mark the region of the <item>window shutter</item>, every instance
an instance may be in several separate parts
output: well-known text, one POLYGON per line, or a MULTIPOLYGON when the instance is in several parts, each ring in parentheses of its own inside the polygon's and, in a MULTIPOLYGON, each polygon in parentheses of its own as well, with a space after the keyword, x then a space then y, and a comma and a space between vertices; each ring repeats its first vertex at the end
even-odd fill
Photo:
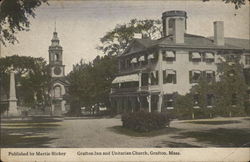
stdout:
POLYGON ((177 75, 175 70, 175 75, 173 77, 173 83, 176 84, 177 82, 177 75))
POLYGON ((192 82, 192 71, 189 71, 189 80, 191 84, 192 82))

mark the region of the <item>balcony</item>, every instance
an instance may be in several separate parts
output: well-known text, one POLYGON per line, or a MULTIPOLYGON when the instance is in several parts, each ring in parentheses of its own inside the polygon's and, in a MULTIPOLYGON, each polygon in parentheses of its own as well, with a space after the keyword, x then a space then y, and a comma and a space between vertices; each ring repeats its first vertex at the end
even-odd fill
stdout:
POLYGON ((131 87, 127 88, 111 88, 111 93, 124 93, 131 92, 135 92, 139 91, 139 87, 131 87))

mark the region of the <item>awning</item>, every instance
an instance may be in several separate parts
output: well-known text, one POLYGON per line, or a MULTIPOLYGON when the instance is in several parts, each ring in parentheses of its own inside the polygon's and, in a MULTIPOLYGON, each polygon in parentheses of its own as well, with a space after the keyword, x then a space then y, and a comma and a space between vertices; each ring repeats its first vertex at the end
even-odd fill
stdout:
POLYGON ((200 53, 197 52, 193 52, 192 55, 192 59, 201 59, 201 57, 200 53))
POLYGON ((175 71, 170 69, 166 70, 166 72, 167 76, 169 74, 175 74, 175 71))
POLYGON ((202 72, 198 70, 194 70, 192 71, 194 75, 194 73, 200 74, 202 72))
POLYGON ((140 56, 138 61, 145 61, 145 57, 144 56, 140 56))
POLYGON ((208 74, 213 74, 213 71, 209 70, 205 72, 208 74))
POLYGON ((154 55, 153 54, 149 54, 148 57, 148 59, 154 59, 154 55))
POLYGON ((175 55, 173 51, 166 51, 165 57, 171 58, 175 58, 175 55))
POLYGON ((206 59, 214 59, 214 57, 213 53, 206 53, 205 56, 206 59))
POLYGON ((137 58, 133 58, 131 61, 131 63, 137 63, 137 58))
POLYGON ((130 74, 132 75, 119 76, 115 78, 112 82, 112 84, 118 83, 131 82, 135 81, 139 81, 139 77, 138 74, 130 74))

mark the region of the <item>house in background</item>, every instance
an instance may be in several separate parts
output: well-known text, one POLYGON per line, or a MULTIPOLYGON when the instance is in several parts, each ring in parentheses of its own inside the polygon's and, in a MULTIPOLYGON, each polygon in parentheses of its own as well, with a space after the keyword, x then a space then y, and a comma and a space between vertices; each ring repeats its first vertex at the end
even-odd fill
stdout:
MULTIPOLYGON (((203 76, 208 80, 217 80, 216 76, 217 68, 216 63, 222 61, 224 55, 240 55, 245 68, 250 68, 250 45, 248 40, 233 38, 224 38, 224 23, 221 21, 214 22, 214 37, 210 38, 186 33, 187 27, 187 13, 184 11, 167 11, 162 14, 163 33, 163 37, 157 40, 151 40, 150 38, 134 39, 123 53, 118 57, 119 65, 119 75, 113 80, 110 97, 112 107, 117 108, 117 112, 132 112, 141 109, 151 112, 156 111, 160 112, 166 109, 173 109, 174 95, 176 93, 184 95, 189 92, 192 86, 198 83, 199 79, 203 76)), ((212 94, 208 94, 208 106, 212 106, 210 100, 212 100, 212 94)))

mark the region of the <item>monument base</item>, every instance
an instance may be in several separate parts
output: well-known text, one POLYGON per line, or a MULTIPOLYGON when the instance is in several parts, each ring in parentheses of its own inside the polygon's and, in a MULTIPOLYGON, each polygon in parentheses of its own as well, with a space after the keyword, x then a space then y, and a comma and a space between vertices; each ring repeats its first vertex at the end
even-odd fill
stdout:
POLYGON ((22 114, 18 111, 16 101, 10 101, 9 104, 9 109, 7 113, 7 116, 10 117, 20 117, 21 115, 22 114))

